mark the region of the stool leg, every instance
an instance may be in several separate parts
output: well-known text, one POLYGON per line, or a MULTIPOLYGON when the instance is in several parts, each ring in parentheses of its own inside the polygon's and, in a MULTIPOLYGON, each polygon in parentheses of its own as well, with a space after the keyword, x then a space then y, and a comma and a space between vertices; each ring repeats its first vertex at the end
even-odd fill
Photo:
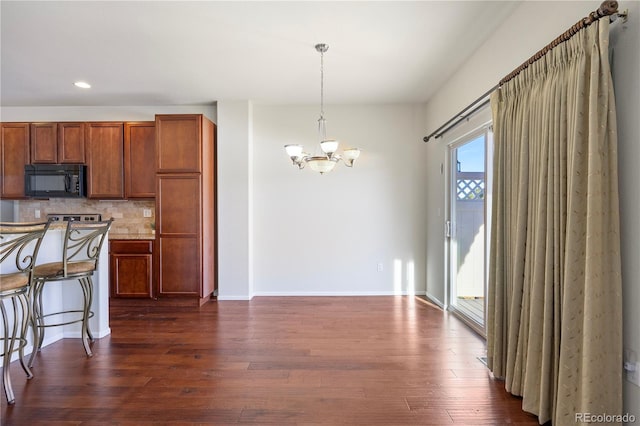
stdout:
POLYGON ((88 357, 92 357, 93 355, 89 343, 90 338, 93 341, 92 335, 90 331, 89 324, 90 311, 92 299, 92 283, 90 277, 79 278, 80 285, 83 291, 84 301, 81 336, 85 351, 88 357))
POLYGON ((44 321, 42 317, 44 313, 43 310, 42 295, 44 283, 37 281, 33 284, 32 301, 32 324, 34 331, 34 340, 33 349, 29 361, 28 366, 33 368, 36 353, 40 351, 42 346, 45 332, 44 321))
POLYGON ((86 306, 87 318, 87 335, 91 342, 94 342, 95 340, 92 334, 89 321, 90 318, 93 317, 93 313, 91 310, 93 298, 93 289, 92 276, 90 275, 85 278, 86 279, 88 295, 88 301, 86 306))
MULTIPOLYGON (((24 349, 27 343, 27 332, 30 321, 31 315, 30 302, 28 298, 27 291, 15 297, 19 300, 21 307, 21 311, 22 315, 21 320, 20 341, 19 346, 19 357, 20 363, 28 378, 29 379, 33 378, 33 375, 27 364, 25 363, 24 354, 24 349)), ((14 310, 15 308, 15 301, 14 303, 14 310)))
POLYGON ((3 376, 2 378, 5 395, 9 405, 13 405, 15 402, 15 397, 13 391, 9 372, 10 366, 11 355, 13 351, 13 346, 15 334, 17 331, 16 326, 17 315, 14 308, 14 324, 13 331, 10 339, 9 334, 9 327, 6 309, 2 300, 0 300, 0 311, 2 316, 4 333, 3 344, 3 376))
MULTIPOLYGON (((30 324, 32 331, 33 342, 32 347, 32 353, 29 359, 28 366, 30 369, 33 365, 33 359, 34 355, 37 351, 37 346, 40 340, 39 335, 39 328, 36 323, 35 315, 34 298, 34 289, 35 283, 31 285, 27 294, 27 300, 29 312, 27 328, 30 324)), ((26 330, 25 332, 25 338, 26 336, 26 330)))

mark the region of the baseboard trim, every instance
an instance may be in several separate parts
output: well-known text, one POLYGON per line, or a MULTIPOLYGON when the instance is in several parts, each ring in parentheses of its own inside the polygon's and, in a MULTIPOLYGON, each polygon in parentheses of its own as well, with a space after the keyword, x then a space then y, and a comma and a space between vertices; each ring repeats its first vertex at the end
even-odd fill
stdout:
POLYGON ((441 308, 441 309, 446 310, 446 308, 444 304, 437 298, 428 292, 426 292, 426 298, 432 303, 436 305, 441 308))
POLYGON ((354 292, 307 292, 303 293, 299 292, 258 292, 254 293, 254 296, 263 297, 334 297, 347 297, 370 296, 425 296, 425 291, 418 291, 414 293, 405 292, 399 293, 392 291, 354 292))
POLYGON ((218 294, 217 299, 217 301, 249 301, 254 297, 252 296, 247 296, 241 295, 243 296, 226 295, 222 295, 218 294))

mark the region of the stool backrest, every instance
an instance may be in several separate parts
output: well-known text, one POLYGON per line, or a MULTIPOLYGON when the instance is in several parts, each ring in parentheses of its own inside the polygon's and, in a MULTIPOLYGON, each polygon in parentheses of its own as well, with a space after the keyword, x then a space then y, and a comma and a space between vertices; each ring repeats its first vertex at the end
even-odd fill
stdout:
POLYGON ((7 274, 20 272, 30 275, 35 264, 38 252, 45 233, 50 226, 50 222, 26 223, 0 222, 0 274, 7 274))
POLYGON ((94 266, 94 271, 97 267, 100 254, 103 243, 113 221, 113 218, 105 221, 88 222, 74 221, 68 221, 64 240, 63 251, 63 260, 64 276, 67 276, 67 267, 70 262, 92 262, 94 266))

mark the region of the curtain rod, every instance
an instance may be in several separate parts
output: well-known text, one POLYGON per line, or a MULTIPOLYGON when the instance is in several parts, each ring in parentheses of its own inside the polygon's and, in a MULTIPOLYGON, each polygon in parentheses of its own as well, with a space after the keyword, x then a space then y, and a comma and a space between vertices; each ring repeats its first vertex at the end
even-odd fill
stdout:
MULTIPOLYGON (((548 52, 560 44, 568 40, 580 30, 599 20, 600 18, 613 15, 618 13, 618 2, 614 0, 607 0, 602 2, 598 9, 579 21, 566 31, 555 39, 502 79, 498 85, 501 86, 512 79, 524 70, 544 56, 548 52)), ((626 16, 626 13, 623 13, 619 16, 626 16)))
POLYGON ((448 131, 459 123, 472 115, 489 102, 489 95, 499 87, 496 85, 473 102, 429 135, 423 138, 423 142, 428 142, 432 137, 439 138, 448 131))
POLYGON ((579 21, 566 31, 502 79, 499 83, 469 105, 429 135, 424 137, 422 141, 427 142, 433 137, 438 138, 462 121, 466 119, 489 102, 488 98, 491 93, 505 83, 512 79, 529 66, 538 60, 552 49, 561 43, 567 41, 577 32, 603 17, 617 14, 618 16, 625 17, 627 16, 626 12, 618 13, 618 2, 614 0, 608 0, 603 2, 598 9, 579 21))

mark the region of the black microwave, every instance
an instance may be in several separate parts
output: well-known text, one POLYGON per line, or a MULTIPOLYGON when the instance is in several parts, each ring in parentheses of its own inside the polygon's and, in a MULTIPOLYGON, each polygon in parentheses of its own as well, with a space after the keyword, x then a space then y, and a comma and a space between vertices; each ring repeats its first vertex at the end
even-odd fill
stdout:
POLYGON ((66 198, 77 198, 86 197, 86 166, 79 164, 63 164, 59 165, 49 164, 38 164, 34 165, 25 165, 25 194, 27 197, 66 198))

